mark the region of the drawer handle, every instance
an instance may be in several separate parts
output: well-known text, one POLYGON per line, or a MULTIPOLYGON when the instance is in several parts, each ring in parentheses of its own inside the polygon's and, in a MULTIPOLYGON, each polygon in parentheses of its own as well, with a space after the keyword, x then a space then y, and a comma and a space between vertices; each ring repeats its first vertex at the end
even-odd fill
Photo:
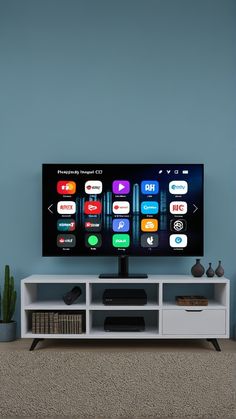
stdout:
POLYGON ((189 312, 201 312, 204 310, 187 310, 187 309, 184 311, 189 312))

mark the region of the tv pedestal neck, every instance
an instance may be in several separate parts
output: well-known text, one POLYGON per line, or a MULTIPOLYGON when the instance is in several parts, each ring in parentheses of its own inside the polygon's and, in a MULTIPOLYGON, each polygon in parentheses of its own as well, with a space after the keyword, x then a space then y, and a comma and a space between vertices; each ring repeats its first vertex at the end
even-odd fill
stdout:
POLYGON ((105 274, 101 274, 100 273, 99 278, 104 279, 115 279, 119 278, 123 279, 128 278, 126 279, 143 278, 148 278, 148 275, 146 274, 130 274, 129 271, 129 260, 127 255, 122 255, 118 257, 118 273, 105 274))
POLYGON ((218 352, 220 348, 217 339, 229 339, 230 287, 230 281, 225 278, 208 277, 194 278, 189 275, 149 275, 148 279, 144 278, 128 279, 130 278, 101 279, 96 275, 33 275, 21 280, 21 338, 33 339, 31 350, 43 339, 123 339, 143 339, 147 340, 172 339, 203 339, 212 343, 218 352), (122 305, 112 306, 103 304, 103 294, 106 288, 113 288, 144 289, 147 295, 147 305, 122 305), (108 332, 104 330, 105 319, 110 316, 142 316, 145 321, 145 330, 132 332, 108 332), (64 322, 64 315, 77 314, 82 314, 82 330, 72 333, 69 324, 58 327, 59 321, 55 323, 45 320, 49 313, 61 314, 64 322), (178 306, 174 297, 182 294, 184 286, 184 295, 205 295, 208 299, 208 306, 178 306), (69 291, 72 287, 77 285, 83 290, 77 301, 71 305, 66 305, 62 299, 61 286, 69 291), (33 313, 44 313, 42 324, 36 324, 33 329, 33 313))

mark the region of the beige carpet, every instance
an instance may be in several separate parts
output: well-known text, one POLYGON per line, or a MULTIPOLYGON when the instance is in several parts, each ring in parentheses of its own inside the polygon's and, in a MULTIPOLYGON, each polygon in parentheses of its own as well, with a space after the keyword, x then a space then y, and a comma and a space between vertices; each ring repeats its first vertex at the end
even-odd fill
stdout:
POLYGON ((235 394, 236 386, 235 380, 236 362, 236 354, 228 353, 158 353, 151 350, 143 352, 130 352, 125 351, 117 352, 45 352, 41 351, 29 352, 0 352, 0 417, 58 417, 63 416, 83 418, 91 417, 95 418, 188 418, 236 418, 235 394))

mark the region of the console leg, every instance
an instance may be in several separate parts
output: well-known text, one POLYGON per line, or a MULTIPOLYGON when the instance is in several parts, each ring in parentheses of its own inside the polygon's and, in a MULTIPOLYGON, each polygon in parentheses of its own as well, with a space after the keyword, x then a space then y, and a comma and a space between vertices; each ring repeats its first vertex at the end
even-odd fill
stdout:
POLYGON ((35 338, 32 343, 30 348, 29 351, 33 351, 37 345, 40 341, 45 340, 42 338, 35 338))
POLYGON ((221 351, 221 349, 218 342, 216 338, 210 338, 212 339, 207 339, 207 341, 211 342, 213 345, 216 351, 221 351))

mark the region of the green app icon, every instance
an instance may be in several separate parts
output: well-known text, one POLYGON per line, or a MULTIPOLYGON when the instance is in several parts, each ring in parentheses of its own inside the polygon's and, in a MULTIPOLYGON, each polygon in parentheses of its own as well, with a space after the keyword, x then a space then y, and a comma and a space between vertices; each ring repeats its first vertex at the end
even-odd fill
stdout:
POLYGON ((114 247, 126 248, 130 246, 130 235, 128 234, 114 234, 112 239, 112 243, 114 247))
POLYGON ((85 243, 86 247, 92 248, 97 247, 101 247, 102 242, 100 234, 87 234, 85 237, 85 243))

